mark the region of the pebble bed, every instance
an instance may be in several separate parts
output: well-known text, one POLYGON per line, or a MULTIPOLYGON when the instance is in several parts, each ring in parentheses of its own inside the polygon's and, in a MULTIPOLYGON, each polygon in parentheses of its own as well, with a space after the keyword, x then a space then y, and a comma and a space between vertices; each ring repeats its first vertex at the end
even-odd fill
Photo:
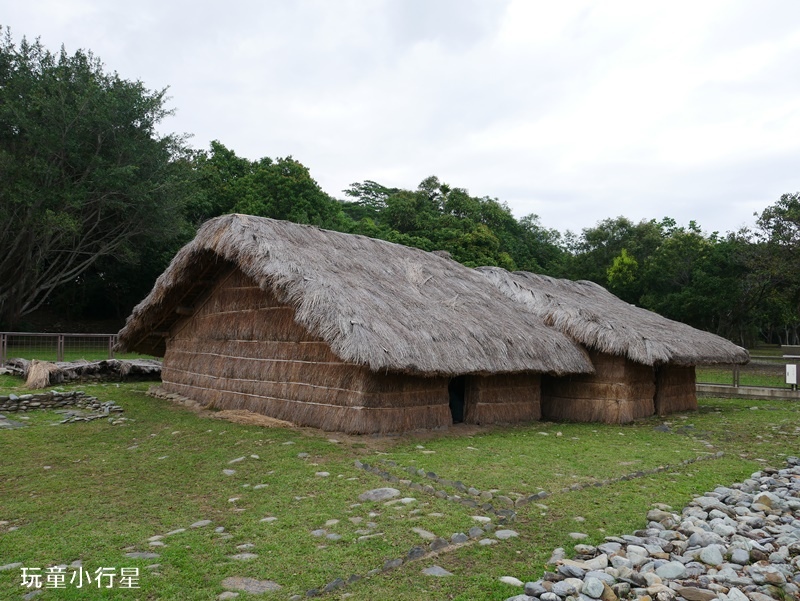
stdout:
POLYGON ((785 469, 764 469, 743 482, 715 490, 695 499, 679 514, 673 513, 668 506, 661 506, 647 513, 648 527, 631 535, 608 537, 604 543, 597 546, 575 545, 576 559, 565 559, 564 549, 556 549, 549 562, 557 567, 556 572, 546 572, 540 581, 524 583, 524 593, 511 597, 506 601, 580 601, 630 599, 665 601, 759 601, 800 599, 800 459, 791 456, 785 469))

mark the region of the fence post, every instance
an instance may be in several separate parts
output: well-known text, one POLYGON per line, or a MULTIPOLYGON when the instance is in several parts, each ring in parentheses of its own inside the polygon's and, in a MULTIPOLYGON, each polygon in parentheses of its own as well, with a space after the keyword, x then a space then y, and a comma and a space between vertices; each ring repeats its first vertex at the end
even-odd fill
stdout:
POLYGON ((7 358, 7 334, 3 332, 0 336, 0 364, 4 364, 7 358))
POLYGON ((113 360, 114 356, 114 340, 115 336, 113 334, 108 336, 108 358, 113 360))
POLYGON ((57 340, 57 362, 63 362, 64 358, 64 335, 59 334, 57 340))

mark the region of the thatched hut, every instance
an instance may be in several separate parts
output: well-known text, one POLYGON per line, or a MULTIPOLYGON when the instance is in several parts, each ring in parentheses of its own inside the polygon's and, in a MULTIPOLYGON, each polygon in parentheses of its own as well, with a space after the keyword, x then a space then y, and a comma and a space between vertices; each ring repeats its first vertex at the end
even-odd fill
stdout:
POLYGON ((534 314, 522 312, 479 273, 441 256, 388 242, 269 219, 242 215, 226 215, 203 224, 194 240, 181 249, 148 296, 133 311, 120 335, 120 348, 164 357, 162 387, 218 409, 245 409, 299 424, 352 433, 384 432, 445 426, 460 420, 472 423, 512 422, 540 419, 540 374, 566 375, 593 371, 586 353, 560 332, 547 327, 534 314))
POLYGON ((547 419, 620 423, 655 414, 661 415, 697 408, 695 374, 695 365, 745 363, 750 359, 747 351, 723 338, 663 317, 653 312, 628 304, 593 282, 558 279, 526 272, 510 272, 496 267, 483 267, 478 270, 521 307, 586 347, 595 368, 595 373, 542 379, 542 415, 547 419))

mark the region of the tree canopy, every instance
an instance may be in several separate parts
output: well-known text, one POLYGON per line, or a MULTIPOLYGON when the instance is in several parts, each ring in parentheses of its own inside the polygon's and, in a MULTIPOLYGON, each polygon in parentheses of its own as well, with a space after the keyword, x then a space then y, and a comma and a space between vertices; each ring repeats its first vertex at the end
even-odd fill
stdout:
POLYGON ((185 180, 178 160, 184 151, 181 137, 157 135, 156 126, 170 113, 165 107, 165 90, 149 91, 141 82, 122 79, 118 74, 105 72, 102 63, 88 51, 50 53, 39 41, 15 43, 7 29, 0 43, 0 241, 0 322, 12 324, 42 305, 58 287, 72 283, 104 257, 136 261, 141 246, 156 240, 160 244, 175 237, 180 230, 175 221, 181 219, 185 180))

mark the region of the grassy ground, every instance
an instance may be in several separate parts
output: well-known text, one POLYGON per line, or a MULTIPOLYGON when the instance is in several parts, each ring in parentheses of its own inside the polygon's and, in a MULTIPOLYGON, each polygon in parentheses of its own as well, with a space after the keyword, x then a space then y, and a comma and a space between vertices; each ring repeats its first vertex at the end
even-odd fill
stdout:
MULTIPOLYGON (((785 381, 785 365, 781 364, 758 365, 754 364, 741 367, 739 382, 741 386, 752 386, 782 388, 789 388, 785 381)), ((733 385, 733 373, 732 369, 712 367, 697 367, 696 372, 697 382, 701 383, 733 385)))
MULTIPOLYGON (((29 360, 37 359, 36 360, 53 362, 57 362, 57 353, 55 348, 41 348, 35 349, 20 347, 14 347, 10 346, 8 349, 8 358, 23 357, 29 360)), ((107 348, 67 348, 63 352, 63 361, 68 362, 79 360, 94 361, 101 361, 109 358, 109 354, 107 348)), ((151 359, 153 357, 136 353, 114 353, 114 358, 119 359, 151 359)))
MULTIPOLYGON (((27 413, 29 427, 0 432, 0 565, 16 562, 40 568, 82 560, 84 569, 140 567, 139 590, 83 588, 44 591, 40 599, 215 599, 226 576, 241 576, 274 580, 285 588, 259 598, 284 599, 354 573, 362 576, 424 541, 410 529, 417 526, 446 537, 475 525, 470 516, 480 512, 393 483, 416 502, 408 504, 359 503, 358 494, 387 484, 382 478, 354 467, 354 459, 382 466, 399 477, 411 478, 403 467, 416 466, 479 489, 510 493, 553 492, 541 503, 520 507, 514 528, 521 536, 489 547, 473 544, 367 578, 327 598, 340 598, 345 591, 355 599, 503 599, 522 591, 498 582, 499 576, 512 575, 524 580, 538 578, 553 547, 570 545, 569 532, 582 531, 595 543, 605 535, 627 533, 644 526, 646 510, 659 501, 679 509, 695 494, 743 479, 763 465, 782 466, 786 455, 799 453, 800 405, 785 402, 702 399, 700 411, 623 426, 539 423, 514 427, 479 428, 458 426, 447 431, 392 437, 348 437, 305 429, 271 429, 214 419, 145 395, 147 384, 106 384, 81 387, 102 400, 113 400, 124 407, 128 425, 110 425, 106 420, 52 426, 61 416, 49 411, 27 413), (558 492, 576 483, 589 483, 660 467, 662 471, 622 482, 570 492, 558 492), (186 526, 205 518, 214 524, 164 538, 167 547, 149 549, 147 538, 186 526), (333 518, 341 521, 326 529, 343 537, 335 543, 309 534, 333 518), (455 573, 455 578, 423 577, 421 570, 435 563, 455 573), (259 558, 244 563, 228 559, 245 542, 259 558), (125 548, 160 553, 159 559, 137 560, 124 557, 125 548), (375 538, 357 541, 365 522, 374 522, 375 538), (687 464, 683 460, 711 456, 721 450, 725 456, 687 464), (213 530, 222 525, 233 537, 224 541, 213 530), (260 522, 267 515, 279 518, 272 523, 260 522), (237 470, 229 477, 222 469, 237 470)), ((25 592, 18 569, 0 572, 0 599, 20 599, 25 592)), ((17 379, 0 375, 0 394, 25 392, 17 379)))

